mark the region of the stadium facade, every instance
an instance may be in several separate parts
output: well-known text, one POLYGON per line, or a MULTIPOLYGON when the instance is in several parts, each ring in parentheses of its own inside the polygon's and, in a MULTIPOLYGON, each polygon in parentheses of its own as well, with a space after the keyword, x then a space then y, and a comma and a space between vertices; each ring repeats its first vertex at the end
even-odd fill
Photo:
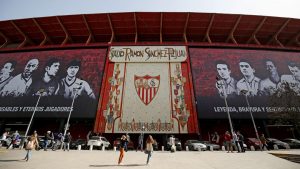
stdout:
POLYGON ((252 114, 259 133, 265 133, 271 137, 283 138, 288 137, 299 137, 300 89, 300 19, 263 16, 205 13, 145 12, 130 12, 126 13, 89 14, 62 16, 56 16, 3 21, 0 22, 0 62, 1 66, 0 99, 0 129, 25 131, 34 110, 35 114, 30 131, 37 130, 42 133, 48 130, 62 131, 71 111, 70 128, 74 138, 85 137, 89 130, 105 135, 111 140, 123 133, 130 133, 134 139, 140 133, 152 133, 160 140, 165 134, 174 134, 181 139, 196 138, 208 139, 213 132, 223 133, 230 129, 228 113, 231 117, 233 129, 242 131, 246 137, 255 137, 251 114, 252 114))

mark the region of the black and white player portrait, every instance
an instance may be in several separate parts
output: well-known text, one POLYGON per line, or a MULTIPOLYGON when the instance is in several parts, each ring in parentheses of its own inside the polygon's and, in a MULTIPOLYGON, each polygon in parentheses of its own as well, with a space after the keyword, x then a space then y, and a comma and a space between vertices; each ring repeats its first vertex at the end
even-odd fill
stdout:
POLYGON ((15 97, 24 96, 27 92, 28 89, 32 83, 32 76, 33 74, 37 69, 39 65, 39 60, 37 59, 32 59, 28 61, 25 67, 23 72, 17 75, 8 82, 3 88, 0 94, 2 96, 11 96, 15 97))
POLYGON ((81 96, 87 96, 92 99, 95 99, 95 95, 94 95, 93 91, 90 86, 87 82, 76 77, 81 67, 81 62, 78 60, 73 60, 68 64, 67 69, 67 75, 61 81, 61 85, 60 92, 64 97, 65 98, 69 99, 73 99, 76 94, 76 97, 81 96))
POLYGON ((16 61, 12 60, 5 62, 0 72, 0 94, 2 90, 5 85, 13 78, 12 73, 14 70, 17 63, 16 61))
POLYGON ((237 82, 236 81, 232 76, 231 78, 231 72, 230 65, 225 62, 226 61, 220 60, 215 62, 217 71, 218 73, 218 79, 216 83, 216 87, 221 98, 222 97, 233 97, 237 94, 236 85, 237 82))
POLYGON ((42 94, 44 96, 50 96, 57 95, 59 90, 59 81, 56 76, 59 70, 60 64, 59 60, 56 58, 51 58, 51 59, 47 61, 46 65, 45 65, 43 73, 41 77, 35 81, 33 81, 33 82, 29 89, 28 94, 33 96, 36 95, 42 94), (43 93, 40 93, 40 91, 43 91, 43 93))
POLYGON ((269 59, 266 59, 264 62, 265 68, 268 74, 268 77, 262 80, 261 80, 259 88, 260 94, 260 95, 264 95, 269 96, 275 94, 277 90, 279 82, 280 82, 281 78, 276 65, 275 62, 269 59))
POLYGON ((297 95, 300 95, 300 65, 298 63, 294 62, 288 62, 288 67, 291 73, 291 75, 282 75, 281 78, 281 88, 284 89, 285 85, 289 85, 287 86, 294 91, 297 95))
POLYGON ((261 81, 260 78, 256 77, 254 73, 255 73, 255 69, 252 66, 248 60, 241 59, 239 63, 239 67, 242 74, 243 78, 237 82, 237 91, 240 96, 242 94, 241 91, 247 91, 246 95, 247 94, 249 96, 255 96, 258 94, 260 82, 261 81))

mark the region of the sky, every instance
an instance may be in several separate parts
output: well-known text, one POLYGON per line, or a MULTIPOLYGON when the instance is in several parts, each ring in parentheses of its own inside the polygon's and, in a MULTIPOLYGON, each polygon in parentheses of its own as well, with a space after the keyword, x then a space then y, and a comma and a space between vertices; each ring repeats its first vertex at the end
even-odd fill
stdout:
POLYGON ((217 13, 242 14, 272 16, 295 18, 300 19, 300 0, 0 0, 0 21, 7 20, 49 16, 81 14, 100 13, 134 12, 190 12, 217 13))

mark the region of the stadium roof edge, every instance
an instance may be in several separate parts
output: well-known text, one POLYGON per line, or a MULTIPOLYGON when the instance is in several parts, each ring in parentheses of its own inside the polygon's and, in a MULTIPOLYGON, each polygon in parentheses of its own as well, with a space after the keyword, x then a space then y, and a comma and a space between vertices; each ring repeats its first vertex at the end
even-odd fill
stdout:
POLYGON ((209 45, 221 44, 237 46, 261 46, 267 48, 272 47, 284 49, 292 48, 299 49, 300 45, 299 39, 300 35, 300 19, 266 16, 235 14, 213 13, 185 12, 113 12, 109 13, 85 14, 69 15, 53 16, 12 20, 0 21, 0 50, 38 47, 59 46, 82 44, 87 45, 101 43, 109 43, 111 44, 124 42, 135 43, 151 42, 159 44, 173 42, 200 44, 206 43, 209 45))

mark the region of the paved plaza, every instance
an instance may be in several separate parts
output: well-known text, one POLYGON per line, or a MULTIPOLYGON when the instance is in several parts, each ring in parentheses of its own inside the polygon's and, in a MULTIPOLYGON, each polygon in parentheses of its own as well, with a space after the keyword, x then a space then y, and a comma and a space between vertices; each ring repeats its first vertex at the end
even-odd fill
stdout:
POLYGON ((45 151, 41 150, 32 152, 32 158, 27 162, 23 161, 26 151, 17 149, 13 150, 7 150, 3 148, 0 148, 0 169, 15 169, 19 168, 26 169, 67 169, 65 168, 74 169, 83 169, 104 168, 108 169, 119 168, 136 168, 171 169, 249 169, 300 169, 300 164, 288 161, 270 154, 268 153, 291 154, 296 154, 300 155, 300 150, 264 151, 249 151, 245 153, 228 153, 221 151, 204 151, 200 152, 196 151, 170 153, 170 152, 155 151, 149 165, 145 165, 147 155, 142 152, 128 151, 123 160, 123 165, 118 166, 117 163, 119 152, 117 151, 84 150, 78 151, 79 150, 61 151, 62 150, 54 151, 49 150, 45 151))

